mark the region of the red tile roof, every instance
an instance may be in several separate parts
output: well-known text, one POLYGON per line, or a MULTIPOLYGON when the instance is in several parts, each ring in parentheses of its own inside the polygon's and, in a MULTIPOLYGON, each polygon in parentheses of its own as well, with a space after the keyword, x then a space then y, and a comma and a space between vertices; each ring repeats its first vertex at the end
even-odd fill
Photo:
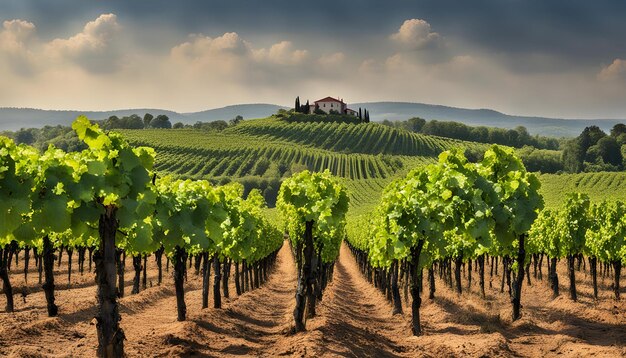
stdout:
POLYGON ((326 102, 330 101, 340 103, 344 103, 344 102, 334 98, 330 97, 325 97, 327 98, 324 98, 314 102, 315 103, 322 102, 326 102))

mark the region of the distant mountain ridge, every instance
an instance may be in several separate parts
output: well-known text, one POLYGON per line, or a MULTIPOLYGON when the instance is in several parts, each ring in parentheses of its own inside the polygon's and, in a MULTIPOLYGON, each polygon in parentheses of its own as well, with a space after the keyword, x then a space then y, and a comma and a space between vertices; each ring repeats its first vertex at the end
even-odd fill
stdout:
MULTIPOLYGON (((390 120, 402 120, 416 116, 431 120, 456 121, 474 126, 480 125, 505 128, 526 127, 531 134, 538 134, 550 136, 576 136, 587 126, 596 125, 608 132, 615 123, 626 123, 626 119, 566 119, 510 115, 489 109, 469 109, 419 103, 401 102, 371 102, 367 103, 349 103, 352 109, 366 108, 370 111, 371 119, 375 121, 390 120)), ((0 130, 16 130, 20 128, 39 127, 46 125, 69 125, 76 116, 83 114, 92 119, 105 119, 112 115, 125 116, 132 114, 137 114, 141 116, 145 113, 150 113, 154 115, 164 114, 168 116, 172 123, 179 122, 190 124, 201 121, 228 120, 238 115, 242 115, 245 119, 256 118, 263 118, 275 113, 281 108, 287 107, 271 104, 241 104, 212 109, 198 112, 184 113, 159 109, 130 109, 107 111, 82 111, 70 110, 64 111, 21 108, 0 108, 0 130)))
POLYGON ((99 120, 107 118, 113 115, 120 117, 136 114, 143 117, 144 113, 150 113, 155 116, 162 114, 167 115, 172 123, 179 122, 190 124, 200 121, 228 120, 240 115, 246 118, 263 118, 275 113, 281 108, 287 108, 271 104, 243 104, 241 105, 234 105, 192 113, 181 113, 169 110, 150 108, 113 110, 107 111, 50 110, 23 108, 0 108, 0 130, 17 130, 21 128, 40 127, 47 125, 70 125, 77 116, 84 115, 93 120, 99 120))

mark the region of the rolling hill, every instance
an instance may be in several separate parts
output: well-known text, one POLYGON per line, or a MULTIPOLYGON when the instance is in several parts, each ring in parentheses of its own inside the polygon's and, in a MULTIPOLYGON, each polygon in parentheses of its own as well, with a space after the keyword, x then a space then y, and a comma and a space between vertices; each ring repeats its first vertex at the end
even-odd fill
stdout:
POLYGON ((150 113, 155 116, 161 114, 167 115, 172 123, 179 122, 190 124, 200 121, 228 120, 240 115, 246 118, 259 118, 266 117, 276 112, 281 106, 269 104, 245 104, 229 106, 193 113, 180 113, 168 110, 151 108, 131 109, 104 111, 52 110, 21 108, 0 108, 0 130, 17 130, 21 128, 40 127, 47 125, 62 125, 69 126, 78 115, 85 115, 91 119, 98 120, 107 118, 113 115, 120 117, 136 114, 142 116, 146 113, 150 113))
MULTIPOLYGON (((361 107, 369 109, 372 121, 393 120, 402 120, 416 116, 431 120, 457 121, 470 125, 480 125, 507 128, 514 128, 518 126, 525 126, 531 134, 537 134, 560 137, 573 137, 577 135, 587 126, 596 125, 607 131, 616 123, 626 122, 626 120, 612 119, 565 119, 541 117, 534 117, 511 115, 488 109, 469 109, 419 103, 399 102, 372 102, 368 103, 350 103, 350 107, 355 108, 361 107)), ((168 115, 173 123, 178 121, 188 124, 192 124, 199 121, 227 120, 239 115, 247 119, 252 118, 263 118, 275 113, 278 109, 287 107, 270 104, 241 104, 212 109, 200 112, 182 113, 159 109, 131 109, 107 111, 81 111, 73 110, 61 111, 21 108, 0 108, 0 130, 16 130, 20 128, 37 127, 60 124, 69 125, 76 116, 84 114, 93 119, 103 119, 112 115, 123 116, 135 113, 141 115, 147 113, 168 115)))
MULTIPOLYGON (((476 152, 484 150, 488 145, 413 133, 375 123, 357 124, 326 122, 287 122, 271 117, 247 121, 220 132, 214 132, 190 129, 170 130, 122 130, 122 134, 134 145, 144 145, 154 147, 157 152, 155 167, 161 175, 172 174, 181 178, 208 179, 217 183, 232 181, 242 182, 248 191, 253 188, 261 189, 272 204, 281 180, 296 170, 307 169, 318 171, 328 169, 334 174, 340 177, 349 189, 352 206, 360 210, 367 210, 378 201, 381 191, 388 183, 416 166, 435 162, 440 152, 455 147, 464 147, 476 152)), ((581 191, 589 194, 593 201, 613 198, 618 193, 626 193, 626 173, 583 173, 579 174, 544 174, 539 176, 547 207, 555 207, 560 205, 566 192, 581 191)))

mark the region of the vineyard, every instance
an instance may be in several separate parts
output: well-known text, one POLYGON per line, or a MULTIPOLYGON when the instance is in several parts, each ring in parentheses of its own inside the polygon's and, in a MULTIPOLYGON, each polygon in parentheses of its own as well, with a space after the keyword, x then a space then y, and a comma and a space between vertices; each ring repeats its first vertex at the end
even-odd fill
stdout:
POLYGON ((0 355, 19 356, 279 356, 451 356, 626 355, 626 310, 621 272, 626 260, 626 206, 621 193, 626 185, 622 173, 544 175, 527 172, 514 150, 411 133, 373 123, 284 122, 277 118, 247 121, 218 133, 195 130, 129 130, 107 133, 81 116, 72 127, 89 148, 72 154, 51 147, 43 153, 0 136, 0 265, 4 310, 0 310, 0 355), (237 181, 252 177, 273 178, 279 182, 273 208, 267 208, 265 191, 247 190, 237 181))

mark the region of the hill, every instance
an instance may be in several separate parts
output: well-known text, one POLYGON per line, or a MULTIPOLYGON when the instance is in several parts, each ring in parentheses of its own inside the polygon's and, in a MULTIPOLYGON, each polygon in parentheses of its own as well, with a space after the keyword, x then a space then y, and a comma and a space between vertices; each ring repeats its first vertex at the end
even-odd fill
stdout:
POLYGON ((105 111, 54 110, 48 110, 25 108, 0 108, 0 130, 17 130, 21 128, 42 127, 46 125, 62 125, 69 126, 78 115, 85 115, 91 119, 96 120, 104 119, 114 115, 120 117, 136 114, 142 116, 146 113, 150 113, 155 116, 161 114, 167 115, 172 123, 179 122, 190 124, 201 121, 228 120, 240 115, 246 118, 259 118, 266 117, 276 112, 281 106, 269 104, 247 104, 230 106, 192 113, 180 113, 168 110, 151 108, 128 109, 105 111))
MULTIPOLYGON (((370 110, 372 121, 393 120, 404 120, 415 116, 430 120, 456 121, 474 126, 478 125, 505 128, 526 127, 531 134, 560 137, 564 136, 571 137, 577 136, 585 127, 595 124, 607 132, 616 123, 626 122, 626 120, 610 119, 566 119, 510 115, 488 109, 469 109, 419 103, 399 102, 371 102, 369 103, 350 103, 350 107, 355 108, 361 107, 370 110)), ((279 109, 287 107, 271 104, 241 104, 212 109, 200 112, 184 113, 160 109, 131 109, 107 111, 79 111, 75 110, 59 111, 22 108, 0 108, 0 130, 16 130, 20 128, 37 127, 60 124, 69 125, 76 116, 84 114, 93 119, 104 119, 112 115, 123 116, 134 114, 150 113, 154 115, 165 114, 171 119, 172 123, 180 121, 186 124, 192 124, 198 121, 228 120, 240 115, 247 119, 268 117, 279 109)))
POLYGON ((435 161, 438 154, 447 149, 460 146, 480 152, 486 145, 418 134, 376 123, 352 124, 330 122, 318 123, 290 123, 271 117, 263 119, 250 120, 220 132, 189 129, 171 130, 124 130, 120 132, 133 144, 151 146, 157 151, 155 167, 161 175, 172 174, 182 178, 207 179, 217 183, 223 183, 234 180, 243 183, 246 191, 256 188, 261 190, 270 204, 274 202, 282 178, 290 176, 294 171, 305 169, 320 171, 327 169, 341 178, 351 190, 352 203, 359 206, 377 200, 381 190, 391 180, 417 166, 435 161))

